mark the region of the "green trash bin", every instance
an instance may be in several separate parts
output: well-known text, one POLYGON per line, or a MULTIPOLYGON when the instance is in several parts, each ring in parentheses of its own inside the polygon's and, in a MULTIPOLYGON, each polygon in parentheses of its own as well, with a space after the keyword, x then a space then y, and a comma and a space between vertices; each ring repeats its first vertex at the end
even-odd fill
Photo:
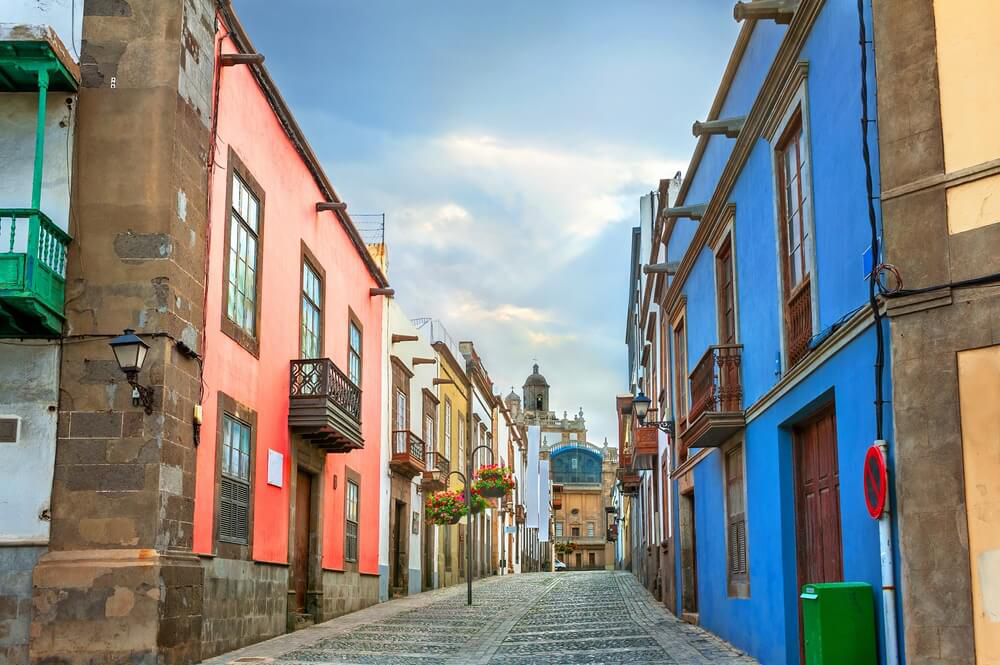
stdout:
POLYGON ((868 583, 821 583, 804 585, 801 594, 805 659, 805 665, 877 665, 877 656, 873 588, 868 583))

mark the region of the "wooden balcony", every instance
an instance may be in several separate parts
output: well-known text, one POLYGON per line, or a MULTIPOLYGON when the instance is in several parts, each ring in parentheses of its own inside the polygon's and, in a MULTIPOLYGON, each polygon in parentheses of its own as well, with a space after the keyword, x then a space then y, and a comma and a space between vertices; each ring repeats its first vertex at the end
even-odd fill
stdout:
POLYGON ((419 436, 407 430, 394 430, 392 434, 392 453, 389 463, 390 468, 397 473, 408 478, 421 474, 425 471, 425 443, 419 436))
POLYGON ((551 501, 551 505, 553 510, 560 510, 562 507, 562 499, 561 495, 553 495, 551 501))
POLYGON ((0 337, 55 337, 61 335, 63 329, 67 250, 70 240, 69 236, 51 221, 41 210, 33 208, 0 209, 0 337))
POLYGON ((792 367, 807 354, 812 336, 812 314, 810 281, 808 277, 804 282, 797 286, 787 301, 786 322, 786 339, 788 355, 788 366, 792 367))
POLYGON ((321 449, 333 453, 345 452, 365 447, 361 429, 361 390, 327 358, 293 360, 290 364, 290 396, 288 422, 290 428, 321 449))
POLYGON ((624 474, 632 470, 632 458, 630 454, 625 452, 620 455, 619 465, 616 471, 616 476, 618 480, 621 480, 624 474))
POLYGON ((636 494, 641 486, 641 479, 637 471, 626 471, 621 478, 621 490, 623 494, 636 494))
POLYGON ((445 490, 447 483, 447 478, 450 472, 450 462, 443 454, 433 451, 427 451, 425 458, 425 466, 421 482, 422 488, 426 491, 436 491, 445 490))
POLYGON ((743 392, 741 382, 741 345, 717 345, 709 347, 690 376, 690 390, 692 405, 687 421, 687 427, 680 433, 680 442, 683 450, 698 448, 717 447, 745 427, 745 417, 742 405, 743 392))
POLYGON ((634 444, 633 448, 634 464, 634 469, 645 470, 651 470, 656 468, 658 453, 658 429, 654 426, 637 427, 634 432, 634 444))

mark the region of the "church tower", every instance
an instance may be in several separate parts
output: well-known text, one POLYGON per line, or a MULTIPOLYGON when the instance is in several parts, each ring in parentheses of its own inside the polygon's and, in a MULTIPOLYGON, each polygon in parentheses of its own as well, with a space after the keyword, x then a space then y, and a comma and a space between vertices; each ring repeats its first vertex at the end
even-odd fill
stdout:
POLYGON ((549 412, 549 385, 544 376, 539 373, 539 367, 537 363, 533 367, 533 373, 526 380, 523 387, 523 407, 525 411, 549 412))

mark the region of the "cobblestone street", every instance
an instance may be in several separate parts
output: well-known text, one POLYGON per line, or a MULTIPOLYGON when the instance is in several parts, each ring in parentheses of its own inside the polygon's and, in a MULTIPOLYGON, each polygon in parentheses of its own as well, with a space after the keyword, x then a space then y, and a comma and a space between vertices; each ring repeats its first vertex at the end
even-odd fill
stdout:
POLYGON ((464 584, 382 604, 325 623, 206 661, 212 665, 255 663, 297 664, 308 663, 383 663, 387 665, 453 665, 477 663, 503 665, 598 663, 697 665, 753 665, 757 662, 702 630, 682 622, 670 615, 627 573, 585 572, 577 573, 541 573, 487 579, 474 585, 474 606, 466 606, 464 584))

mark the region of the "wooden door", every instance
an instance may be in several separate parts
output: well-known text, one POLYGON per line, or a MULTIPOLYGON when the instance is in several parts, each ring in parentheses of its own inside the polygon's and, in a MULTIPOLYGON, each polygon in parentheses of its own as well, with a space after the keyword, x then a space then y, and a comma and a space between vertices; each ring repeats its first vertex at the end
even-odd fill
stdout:
POLYGON ((843 579, 838 467, 834 410, 830 408, 811 420, 795 429, 797 530, 798 574, 799 586, 810 583, 837 582, 843 579))
POLYGON ((404 560, 405 554, 404 540, 405 536, 406 520, 405 504, 397 500, 394 504, 393 522, 391 526, 390 550, 391 566, 391 586, 397 589, 403 587, 404 577, 408 563, 404 560))
POLYGON ((306 612, 309 567, 312 481, 311 475, 298 469, 296 483, 294 558, 295 597, 296 607, 299 612, 306 612))
POLYGON ((423 574, 424 580, 423 589, 426 590, 433 588, 433 572, 434 564, 433 555, 435 534, 436 530, 434 526, 425 521, 423 525, 421 537, 423 541, 423 574))

